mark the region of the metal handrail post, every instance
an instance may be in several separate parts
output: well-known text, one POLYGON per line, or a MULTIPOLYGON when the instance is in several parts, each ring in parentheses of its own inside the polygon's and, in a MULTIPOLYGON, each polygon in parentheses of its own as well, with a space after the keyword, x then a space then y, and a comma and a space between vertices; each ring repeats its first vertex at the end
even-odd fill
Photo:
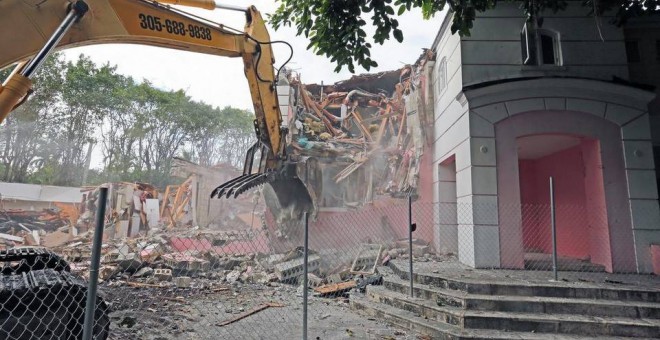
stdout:
POLYGON ((557 244, 556 221, 555 201, 554 190, 554 184, 553 177, 549 177, 550 194, 550 198, 551 220, 552 242, 552 252, 553 270, 554 280, 558 282, 558 272, 557 249, 557 244))

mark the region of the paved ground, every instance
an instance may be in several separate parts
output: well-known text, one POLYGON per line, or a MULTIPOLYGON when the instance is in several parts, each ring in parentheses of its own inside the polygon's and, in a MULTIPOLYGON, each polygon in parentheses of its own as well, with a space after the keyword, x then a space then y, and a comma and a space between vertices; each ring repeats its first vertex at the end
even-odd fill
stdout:
MULTIPOLYGON (((153 288, 114 287, 106 290, 106 299, 112 303, 114 310, 111 314, 111 340, 134 339, 138 340, 209 339, 302 339, 302 298, 293 286, 281 285, 273 287, 239 284, 231 286, 231 290, 212 293, 185 291, 169 291, 153 288), (285 307, 272 307, 225 326, 218 326, 220 322, 233 318, 265 302, 282 303, 285 307), (183 297, 184 302, 176 302, 177 296, 183 297)), ((309 306, 308 329, 308 339, 417 339, 414 335, 391 327, 382 322, 361 316, 350 310, 346 298, 330 299, 311 297, 309 306)))
MULTIPOLYGON (((112 287, 101 287, 106 299, 111 305, 111 340, 134 339, 138 340, 213 339, 302 339, 302 293, 294 286, 275 283, 267 285, 236 283, 213 289, 136 288, 123 285, 112 287), (234 318, 266 302, 280 303, 284 307, 272 307, 222 327, 221 322, 234 318)), ((415 335, 392 327, 380 321, 366 318, 351 311, 346 298, 331 299, 310 296, 308 339, 418 339, 415 335)), ((535 284, 552 285, 552 272, 546 271, 499 270, 476 270, 460 264, 454 259, 434 258, 430 260, 415 261, 413 270, 431 275, 484 283, 535 284)), ((577 286, 618 287, 635 286, 660 290, 660 277, 649 275, 630 275, 576 272, 560 272, 561 285, 577 286)), ((407 270, 408 263, 406 259, 393 260, 399 268, 407 270)))

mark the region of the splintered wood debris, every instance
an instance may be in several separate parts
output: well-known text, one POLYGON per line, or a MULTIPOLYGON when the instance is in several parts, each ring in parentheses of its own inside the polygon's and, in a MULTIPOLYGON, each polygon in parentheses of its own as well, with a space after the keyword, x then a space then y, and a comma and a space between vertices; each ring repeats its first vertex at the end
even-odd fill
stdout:
POLYGON ((234 323, 259 312, 271 307, 285 307, 285 305, 283 304, 270 302, 265 304, 260 305, 246 312, 235 317, 221 322, 215 325, 221 327, 234 323))
POLYGON ((428 77, 434 58, 434 54, 426 50, 414 65, 407 65, 401 69, 372 75, 355 76, 348 80, 327 86, 302 83, 298 75, 290 74, 288 78, 291 89, 288 94, 294 98, 288 102, 294 103, 293 114, 288 115, 290 132, 290 145, 294 153, 303 158, 314 158, 319 161, 323 184, 321 192, 317 193, 319 207, 345 206, 355 202, 367 203, 373 200, 373 196, 385 194, 395 197, 416 196, 421 158, 432 132, 428 130, 432 123, 432 96, 428 93, 430 88, 428 77))
POLYGON ((323 295, 338 294, 349 290, 357 286, 356 281, 350 280, 350 281, 328 284, 314 288, 315 292, 323 296, 323 295))

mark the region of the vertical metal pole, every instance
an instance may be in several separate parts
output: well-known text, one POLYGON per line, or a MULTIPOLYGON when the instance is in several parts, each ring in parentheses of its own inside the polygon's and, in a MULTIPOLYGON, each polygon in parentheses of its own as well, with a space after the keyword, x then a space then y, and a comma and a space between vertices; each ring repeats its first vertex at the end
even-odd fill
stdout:
POLYGON ((554 280, 558 282, 558 276, 557 253, 557 243, 556 228, 555 209, 554 186, 553 177, 549 177, 550 195, 550 201, 551 217, 552 239, 552 254, 553 268, 554 280))
POLYGON ((307 340, 307 329, 308 307, 308 236, 308 232, 309 226, 308 221, 309 217, 306 211, 304 214, 304 257, 303 270, 304 268, 303 277, 303 336, 303 340, 307 340))
POLYGON ((413 259, 412 234, 413 230, 412 219, 412 195, 408 195, 408 220, 409 242, 409 267, 410 279, 409 277, 410 283, 410 296, 413 297, 413 259))
POLYGON ((98 208, 96 214, 96 222, 92 247, 91 264, 89 274, 89 283, 87 293, 83 334, 83 340, 91 340, 93 331, 96 297, 98 282, 98 275, 100 260, 104 222, 108 189, 109 188, 103 187, 99 189, 98 208))

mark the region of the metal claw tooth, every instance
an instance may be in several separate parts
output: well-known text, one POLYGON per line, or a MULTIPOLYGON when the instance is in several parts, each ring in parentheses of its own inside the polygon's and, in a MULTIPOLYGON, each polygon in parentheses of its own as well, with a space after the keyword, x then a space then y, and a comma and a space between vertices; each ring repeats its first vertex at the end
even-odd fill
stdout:
POLYGON ((212 198, 214 194, 217 195, 217 198, 221 198, 221 197, 225 191, 236 183, 245 180, 245 178, 250 176, 252 175, 245 175, 245 174, 240 176, 226 182, 215 188, 215 189, 212 193, 212 198))
POLYGON ((239 188, 244 185, 244 184, 249 183, 262 174, 250 174, 252 175, 247 175, 244 179, 233 184, 226 193, 226 198, 230 198, 231 194, 235 192, 237 188, 239 188))

